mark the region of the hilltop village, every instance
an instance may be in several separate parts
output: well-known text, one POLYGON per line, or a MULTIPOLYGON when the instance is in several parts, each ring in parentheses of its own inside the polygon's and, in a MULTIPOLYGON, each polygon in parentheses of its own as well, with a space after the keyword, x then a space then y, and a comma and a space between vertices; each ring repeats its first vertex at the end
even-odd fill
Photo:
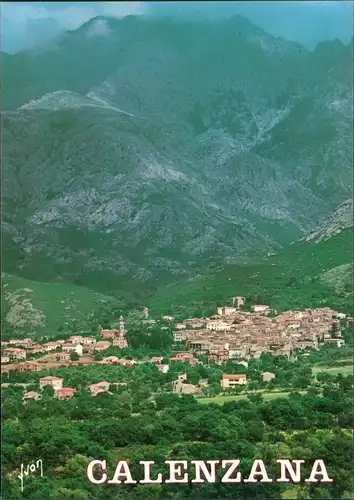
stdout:
MULTIPOLYGON (((119 329, 100 329, 99 341, 94 336, 72 335, 67 338, 36 344, 30 339, 1 341, 1 355, 2 371, 38 372, 52 368, 74 364, 112 364, 131 367, 138 363, 146 362, 153 363, 161 373, 167 373, 172 362, 183 362, 193 366, 201 362, 199 358, 207 359, 207 363, 222 365, 231 361, 247 367, 249 359, 257 359, 264 353, 291 357, 300 350, 317 349, 324 343, 330 343, 340 347, 345 344, 341 331, 341 324, 353 324, 353 318, 328 308, 307 309, 300 311, 291 310, 280 314, 263 304, 252 306, 251 311, 243 310, 245 298, 238 296, 232 299, 232 306, 224 306, 218 307, 215 315, 209 318, 188 318, 181 322, 175 322, 174 317, 166 315, 160 319, 170 324, 173 330, 174 348, 167 359, 162 356, 155 356, 145 361, 124 358, 113 355, 104 356, 104 352, 112 348, 124 349, 128 348, 124 318, 120 317, 119 329), (97 353, 102 353, 101 359, 97 359, 97 353)), ((48 376, 40 378, 40 388, 51 384, 58 399, 66 399, 75 396, 75 389, 62 386, 63 378, 48 376)), ((187 384, 187 374, 182 372, 172 384, 171 391, 180 394, 194 394, 202 391, 203 380, 197 385, 187 384)), ((247 374, 223 374, 220 381, 221 389, 230 389, 247 384, 247 374)), ((88 387, 92 396, 109 391, 110 384, 104 380, 88 387)), ((149 310, 145 307, 143 323, 154 324, 160 320, 149 318, 149 310)), ((40 393, 25 393, 24 399, 40 399, 40 393)), ((274 373, 262 373, 263 382, 274 379, 274 373)))

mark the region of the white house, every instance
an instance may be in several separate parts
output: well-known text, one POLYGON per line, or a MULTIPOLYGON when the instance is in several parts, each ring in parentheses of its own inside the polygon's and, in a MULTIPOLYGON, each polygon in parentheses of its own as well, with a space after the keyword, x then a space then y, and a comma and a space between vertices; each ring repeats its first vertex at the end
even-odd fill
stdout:
POLYGON ((167 321, 174 321, 174 317, 169 315, 166 315, 162 316, 162 320, 163 319, 167 321))
POLYGON ((232 298, 233 306, 237 307, 235 308, 240 308, 241 305, 244 305, 245 301, 245 297, 240 296, 236 296, 232 298))
POLYGON ((174 340, 174 342, 182 342, 186 340, 187 339, 187 335, 185 333, 181 332, 174 332, 173 336, 174 340))
POLYGON ((263 305, 254 305, 252 308, 254 312, 265 312, 270 310, 270 307, 271 306, 262 304, 263 305))
POLYGON ((55 391, 56 390, 61 389, 63 385, 63 378, 61 378, 53 376, 46 376, 48 377, 44 377, 40 378, 40 389, 42 389, 47 385, 51 385, 55 391))
POLYGON ((63 351, 71 352, 75 352, 80 356, 82 356, 83 352, 83 346, 80 344, 63 344, 62 347, 63 351))
POLYGON ((221 321, 212 321, 214 320, 210 321, 206 324, 208 330, 217 331, 230 331, 231 329, 231 325, 225 322, 221 321))

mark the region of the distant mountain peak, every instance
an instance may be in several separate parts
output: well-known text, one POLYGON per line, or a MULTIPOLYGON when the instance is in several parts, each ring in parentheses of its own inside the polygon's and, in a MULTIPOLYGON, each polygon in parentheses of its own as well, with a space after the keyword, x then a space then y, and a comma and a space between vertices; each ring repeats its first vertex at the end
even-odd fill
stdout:
POLYGON ((332 44, 320 46, 320 55, 299 50, 296 44, 275 38, 239 15, 231 19, 165 19, 146 16, 133 16, 120 19, 98 16, 44 48, 3 58, 3 110, 12 111, 3 118, 4 198, 7 227, 3 230, 9 271, 38 280, 39 266, 42 280, 77 279, 91 288, 93 282, 106 290, 127 289, 134 280, 149 286, 192 273, 207 262, 218 263, 235 257, 242 259, 251 252, 260 256, 302 236, 302 231, 313 228, 313 222, 327 215, 336 203, 350 196, 352 183, 352 117, 350 113, 352 86, 347 50, 338 58, 332 44))

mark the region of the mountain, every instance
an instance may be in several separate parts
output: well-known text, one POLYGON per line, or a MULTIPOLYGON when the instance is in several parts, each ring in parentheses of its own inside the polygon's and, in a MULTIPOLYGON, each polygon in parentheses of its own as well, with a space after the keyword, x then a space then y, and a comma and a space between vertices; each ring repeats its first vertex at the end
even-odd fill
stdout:
POLYGON ((5 272, 35 281, 71 283, 104 293, 112 292, 127 301, 136 301, 164 285, 194 275, 207 265, 225 262, 243 262, 278 250, 314 227, 317 220, 330 214, 334 207, 348 198, 352 189, 352 50, 338 41, 323 43, 313 53, 296 44, 272 37, 238 15, 230 19, 191 21, 129 16, 123 19, 95 18, 74 31, 68 32, 44 46, 13 55, 2 54, 3 90, 3 252, 5 272))

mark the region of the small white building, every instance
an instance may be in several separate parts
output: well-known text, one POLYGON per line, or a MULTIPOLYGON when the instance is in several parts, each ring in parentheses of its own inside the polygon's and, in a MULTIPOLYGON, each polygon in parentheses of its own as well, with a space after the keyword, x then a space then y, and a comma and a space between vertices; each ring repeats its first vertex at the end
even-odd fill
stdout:
POLYGON ((344 313, 337 312, 336 315, 338 319, 344 319, 348 316, 344 313))
POLYGON ((254 312, 263 312, 270 311, 270 307, 271 306, 262 304, 263 305, 254 305, 252 308, 254 312))
POLYGON ((62 347, 63 351, 71 352, 75 352, 80 356, 82 356, 83 352, 83 346, 80 344, 63 344, 62 347))
POLYGON ((150 361, 152 362, 150 363, 160 363, 163 359, 163 357, 161 356, 153 356, 150 361))
POLYGON ((248 366, 248 362, 243 360, 241 361, 237 361, 237 364, 239 364, 247 368, 248 366))
POLYGON ((82 336, 80 335, 73 335, 68 338, 68 341, 72 343, 73 344, 81 344, 82 342, 82 336))
POLYGON ((92 344, 96 342, 96 339, 93 337, 87 337, 83 336, 82 339, 81 344, 84 345, 88 345, 92 344))
POLYGON ((166 374, 169 370, 169 365, 165 364, 157 364, 155 365, 160 372, 166 374))
POLYGON ((262 381, 264 382, 268 382, 275 378, 275 374, 271 372, 263 372, 261 373, 262 381))
POLYGON ((174 340, 174 342, 182 342, 186 340, 187 339, 187 335, 183 332, 174 332, 173 336, 174 340))
POLYGON ((225 322, 221 321, 214 321, 212 320, 208 322, 206 326, 208 330, 215 331, 230 331, 231 329, 231 325, 225 322))
POLYGON ((163 319, 167 321, 174 321, 174 317, 169 315, 166 315, 162 316, 162 320, 163 319))
POLYGON ((53 376, 48 376, 40 378, 40 389, 42 389, 47 385, 51 385, 55 391, 56 390, 61 389, 63 385, 63 378, 61 378, 53 376))
POLYGON ((232 298, 233 307, 234 305, 236 308, 240 308, 241 305, 244 305, 245 301, 245 297, 241 296, 236 296, 232 298))
POLYGON ((297 322, 299 323, 291 323, 286 326, 286 329, 297 329, 301 328, 301 323, 297 322))
POLYGON ((238 311, 237 310, 235 307, 224 306, 226 307, 218 307, 217 310, 217 314, 221 316, 226 316, 234 314, 238 311))
POLYGON ((56 350, 56 348, 60 346, 60 344, 59 342, 51 341, 44 344, 43 343, 43 348, 48 352, 56 350))
POLYGON ((334 344, 338 347, 343 347, 345 344, 345 340, 341 338, 329 338, 331 339, 326 339, 325 342, 328 343, 334 344))
POLYGON ((229 359, 235 359, 245 357, 247 354, 247 350, 248 349, 239 347, 240 348, 234 347, 230 347, 229 350, 229 359))

